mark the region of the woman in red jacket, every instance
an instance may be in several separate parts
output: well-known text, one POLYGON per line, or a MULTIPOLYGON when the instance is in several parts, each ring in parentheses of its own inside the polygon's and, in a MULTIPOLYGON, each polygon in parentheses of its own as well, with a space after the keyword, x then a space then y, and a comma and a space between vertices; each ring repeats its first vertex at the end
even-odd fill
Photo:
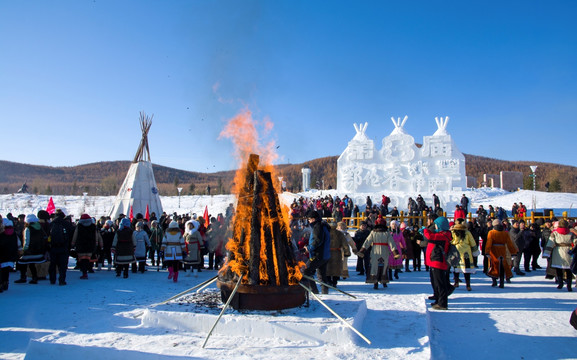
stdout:
POLYGON ((434 222, 436 231, 432 231, 428 228, 424 229, 424 235, 428 242, 426 250, 425 263, 430 269, 431 284, 433 288, 436 301, 432 304, 432 308, 438 310, 448 310, 449 283, 447 274, 448 270, 448 266, 446 260, 446 254, 448 251, 450 242, 453 236, 449 230, 449 221, 444 217, 438 217, 434 222))

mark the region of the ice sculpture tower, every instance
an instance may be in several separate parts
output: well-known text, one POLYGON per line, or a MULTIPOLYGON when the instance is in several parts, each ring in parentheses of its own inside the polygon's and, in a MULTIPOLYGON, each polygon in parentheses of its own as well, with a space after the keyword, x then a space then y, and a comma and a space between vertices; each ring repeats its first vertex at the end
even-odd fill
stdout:
POLYGON ((414 138, 405 131, 404 126, 408 118, 406 115, 402 120, 398 118, 391 118, 394 125, 393 131, 382 140, 382 149, 376 153, 373 142, 365 134, 368 123, 361 125, 354 124, 356 134, 337 161, 337 189, 342 192, 361 193, 380 192, 429 193, 462 189, 466 187, 465 159, 446 130, 449 118, 435 118, 437 125, 437 131, 431 136, 423 136, 423 146, 419 149, 415 144, 414 138))

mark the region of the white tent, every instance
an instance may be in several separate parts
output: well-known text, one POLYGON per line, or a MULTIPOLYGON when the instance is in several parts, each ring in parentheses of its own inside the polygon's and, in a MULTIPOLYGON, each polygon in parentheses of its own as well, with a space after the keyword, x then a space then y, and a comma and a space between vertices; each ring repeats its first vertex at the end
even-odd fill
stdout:
POLYGON ((145 215, 147 205, 150 213, 155 212, 158 218, 163 211, 154 175, 151 161, 147 136, 153 119, 142 112, 140 114, 140 122, 142 133, 142 138, 136 154, 117 196, 115 200, 114 205, 109 214, 112 219, 116 219, 121 214, 129 215, 131 208, 134 216, 138 213, 145 215))

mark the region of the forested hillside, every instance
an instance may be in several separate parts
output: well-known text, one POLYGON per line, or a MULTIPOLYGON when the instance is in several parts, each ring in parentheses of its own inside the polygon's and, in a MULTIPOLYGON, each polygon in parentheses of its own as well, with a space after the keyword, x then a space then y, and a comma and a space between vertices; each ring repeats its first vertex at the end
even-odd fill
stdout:
MULTIPOLYGON (((130 165, 129 161, 100 162, 70 167, 54 167, 23 164, 0 160, 0 193, 15 193, 25 181, 30 192, 45 194, 80 195, 84 192, 94 195, 116 195, 130 165)), ((512 162, 465 154, 467 175, 476 177, 479 185, 483 174, 497 174, 501 171, 519 171, 524 173, 525 188, 532 188, 532 183, 530 165, 538 165, 536 186, 538 190, 547 191, 545 184, 549 185, 548 191, 577 192, 577 167, 556 164, 521 161, 512 162)), ((206 194, 209 186, 212 194, 229 193, 233 183, 234 171, 210 173, 190 172, 153 164, 155 177, 161 195, 178 195, 177 187, 183 188, 182 194, 206 194)), ((306 167, 311 168, 311 183, 312 187, 336 188, 337 156, 331 156, 312 160, 299 164, 283 164, 276 167, 278 176, 282 176, 289 191, 299 191, 302 178, 301 168, 306 167)))

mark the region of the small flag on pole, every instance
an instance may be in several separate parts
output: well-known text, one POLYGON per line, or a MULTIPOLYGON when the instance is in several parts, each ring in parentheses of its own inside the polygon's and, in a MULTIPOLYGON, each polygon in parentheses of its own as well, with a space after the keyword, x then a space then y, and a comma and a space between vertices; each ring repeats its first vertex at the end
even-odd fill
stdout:
POLYGON ((205 206, 205 210, 203 216, 203 217, 205 221, 205 225, 204 223, 205 228, 209 228, 208 227, 210 224, 209 220, 209 215, 207 206, 205 206))
POLYGON ((148 223, 150 220, 149 206, 147 203, 146 208, 145 215, 145 219, 146 219, 148 223))
POLYGON ((49 214, 53 214, 55 211, 55 207, 52 196, 51 198, 50 196, 46 210, 49 214))
POLYGON ((132 223, 133 218, 134 218, 133 214, 133 210, 132 206, 130 206, 129 211, 129 219, 132 223))

